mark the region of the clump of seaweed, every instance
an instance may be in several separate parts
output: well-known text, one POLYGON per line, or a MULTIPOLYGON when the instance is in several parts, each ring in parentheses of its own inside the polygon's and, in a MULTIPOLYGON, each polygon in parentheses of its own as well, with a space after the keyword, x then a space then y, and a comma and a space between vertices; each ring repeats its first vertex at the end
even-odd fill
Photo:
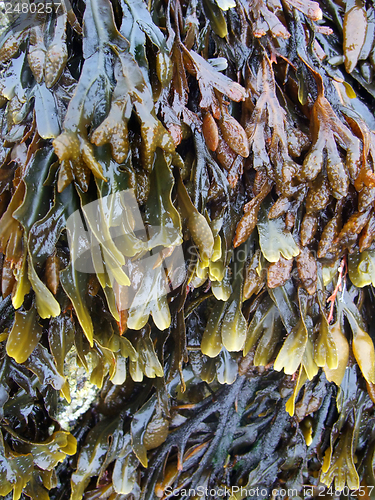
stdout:
MULTIPOLYGON (((0 109, 2 140, 0 148, 0 251, 1 255, 0 348, 0 494, 3 498, 140 500, 191 496, 187 490, 202 487, 209 499, 221 487, 261 488, 270 499, 272 489, 291 488, 302 498, 312 498, 317 492, 363 488, 368 498, 374 485, 375 357, 372 320, 375 303, 375 123, 373 112, 375 53, 375 7, 362 1, 236 0, 172 1, 115 0, 64 0, 26 24, 17 19, 0 34, 0 109), (90 399, 80 411, 80 391, 86 382, 90 399)), ((245 498, 240 489, 232 492, 232 500, 245 498)))

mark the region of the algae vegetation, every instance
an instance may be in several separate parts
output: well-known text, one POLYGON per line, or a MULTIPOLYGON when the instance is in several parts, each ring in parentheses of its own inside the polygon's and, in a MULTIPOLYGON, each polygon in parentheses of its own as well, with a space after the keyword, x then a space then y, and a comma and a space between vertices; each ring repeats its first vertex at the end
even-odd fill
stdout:
MULTIPOLYGON (((222 487, 261 488, 257 498, 276 498, 274 491, 291 488, 299 498, 330 497, 369 498, 374 484, 375 373, 374 328, 375 293, 375 120, 374 116, 375 14, 373 3, 360 0, 282 0, 149 0, 52 0, 53 12, 42 12, 25 25, 16 22, 0 36, 0 108, 2 143, 0 149, 0 249, 1 253, 0 352, 0 494, 3 498, 136 500, 191 496, 185 491, 201 486, 207 499, 222 487), (141 266, 144 256, 152 255, 152 266, 141 266), (120 195, 132 191, 132 207, 120 195), (82 225, 68 221, 78 212, 82 225)), ((247 495, 233 489, 231 500, 239 500, 247 495)))

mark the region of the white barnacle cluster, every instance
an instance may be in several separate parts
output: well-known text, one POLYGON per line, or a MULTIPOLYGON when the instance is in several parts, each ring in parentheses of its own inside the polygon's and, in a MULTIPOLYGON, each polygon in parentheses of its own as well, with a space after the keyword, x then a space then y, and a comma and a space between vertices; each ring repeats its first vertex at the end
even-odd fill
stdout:
POLYGON ((89 370, 87 371, 83 366, 79 366, 76 359, 77 355, 75 347, 73 347, 66 356, 64 368, 64 372, 68 379, 71 398, 71 402, 67 403, 65 399, 61 397, 58 406, 57 413, 55 418, 60 424, 63 429, 70 430, 74 428, 79 417, 85 413, 96 399, 99 392, 99 388, 90 382, 90 374, 93 368, 90 356, 86 358, 89 370))

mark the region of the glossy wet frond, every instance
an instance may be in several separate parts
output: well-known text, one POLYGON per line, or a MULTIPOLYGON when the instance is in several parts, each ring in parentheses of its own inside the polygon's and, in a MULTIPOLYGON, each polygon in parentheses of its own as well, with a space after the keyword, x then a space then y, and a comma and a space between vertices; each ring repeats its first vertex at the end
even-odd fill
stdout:
MULTIPOLYGON (((222 487, 265 488, 269 497, 273 488, 295 488, 300 497, 329 487, 341 491, 375 487, 374 456, 375 349, 373 321, 375 298, 375 123, 373 112, 375 53, 375 14, 372 2, 354 1, 246 0, 162 1, 126 0, 71 0, 53 4, 52 12, 35 18, 32 24, 17 22, 2 32, 0 46, 0 250, 1 254, 0 347, 0 494, 3 498, 146 500, 175 496, 189 498, 189 488, 212 489, 222 487)), ((231 500, 244 498, 243 493, 233 490, 231 500)))

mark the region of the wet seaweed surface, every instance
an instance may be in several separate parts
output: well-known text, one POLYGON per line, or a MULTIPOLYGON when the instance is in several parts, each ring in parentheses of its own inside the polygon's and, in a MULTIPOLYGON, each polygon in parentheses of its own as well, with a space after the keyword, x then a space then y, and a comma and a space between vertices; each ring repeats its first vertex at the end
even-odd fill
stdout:
POLYGON ((0 216, 1 293, 0 312, 0 495, 4 498, 42 500, 196 498, 219 498, 218 490, 227 487, 232 500, 246 498, 280 499, 275 492, 293 490, 282 498, 373 498, 375 445, 375 353, 374 349, 375 273, 375 79, 375 12, 373 3, 360 0, 202 0, 73 0, 55 4, 51 13, 39 14, 31 25, 14 25, 3 32, 0 44, 0 216), (244 492, 258 489, 256 496, 244 492))

